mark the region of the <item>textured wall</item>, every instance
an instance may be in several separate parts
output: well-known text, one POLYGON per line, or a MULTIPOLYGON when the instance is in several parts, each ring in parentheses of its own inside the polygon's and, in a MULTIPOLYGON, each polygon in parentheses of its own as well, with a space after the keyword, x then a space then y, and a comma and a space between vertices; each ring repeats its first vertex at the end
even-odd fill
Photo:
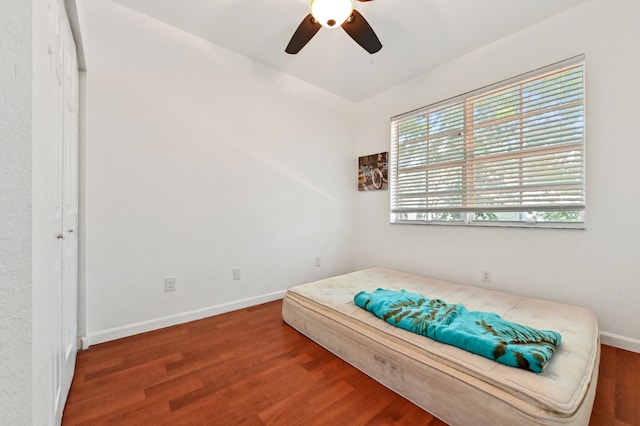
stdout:
POLYGON ((3 0, 0 24, 0 225, 0 425, 19 425, 31 423, 31 320, 32 315, 31 274, 31 49, 31 19, 32 3, 24 0, 3 0))

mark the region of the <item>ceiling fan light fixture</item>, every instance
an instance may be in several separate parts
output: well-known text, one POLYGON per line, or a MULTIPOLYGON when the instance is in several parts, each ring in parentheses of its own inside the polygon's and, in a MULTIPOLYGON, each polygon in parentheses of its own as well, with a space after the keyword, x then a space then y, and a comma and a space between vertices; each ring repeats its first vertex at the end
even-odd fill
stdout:
POLYGON ((311 14, 315 20, 325 28, 333 28, 340 27, 351 15, 354 9, 354 4, 353 0, 311 0, 310 7, 311 14))

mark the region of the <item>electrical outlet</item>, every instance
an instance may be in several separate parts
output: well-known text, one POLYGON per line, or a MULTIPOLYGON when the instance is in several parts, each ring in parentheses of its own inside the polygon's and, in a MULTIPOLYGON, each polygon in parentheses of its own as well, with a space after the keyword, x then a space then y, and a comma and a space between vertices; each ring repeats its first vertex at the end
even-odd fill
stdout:
POLYGON ((491 271, 482 271, 481 279, 483 282, 490 283, 491 281, 491 271))
POLYGON ((164 291, 167 292, 171 292, 176 291, 176 278, 174 277, 165 277, 164 282, 164 291))
POLYGON ((233 268, 233 279, 236 280, 240 280, 241 276, 240 272, 240 268, 233 268))
POLYGON ((321 256, 320 258, 319 256, 315 258, 315 265, 316 267, 320 267, 321 265, 321 256))

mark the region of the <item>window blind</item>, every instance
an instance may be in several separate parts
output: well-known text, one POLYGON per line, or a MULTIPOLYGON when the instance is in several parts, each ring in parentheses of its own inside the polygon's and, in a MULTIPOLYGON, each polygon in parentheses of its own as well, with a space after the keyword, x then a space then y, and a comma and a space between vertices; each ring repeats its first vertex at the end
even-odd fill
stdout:
POLYGON ((585 207, 585 133, 584 78, 583 62, 558 65, 453 99, 391 119, 391 213, 406 218, 412 213, 559 211, 583 211, 585 207))

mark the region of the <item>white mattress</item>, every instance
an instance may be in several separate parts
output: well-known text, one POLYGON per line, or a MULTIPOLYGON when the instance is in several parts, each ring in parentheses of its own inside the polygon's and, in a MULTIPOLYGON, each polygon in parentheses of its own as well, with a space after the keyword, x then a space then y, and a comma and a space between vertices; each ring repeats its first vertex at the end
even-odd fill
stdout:
POLYGON ((287 292, 283 304, 283 317, 286 322, 379 381, 450 424, 496 424, 505 421, 516 421, 521 424, 588 424, 595 394, 600 350, 597 320, 593 313, 585 308, 456 284, 386 269, 373 268, 294 287, 287 292), (359 291, 373 292, 376 288, 400 289, 423 294, 429 298, 440 298, 449 303, 461 303, 471 310, 497 313, 506 320, 538 328, 558 331, 562 336, 562 343, 541 374, 503 365, 465 351, 392 326, 355 305, 352 297, 359 291), (442 390, 457 393, 453 395, 442 395, 442 390))

